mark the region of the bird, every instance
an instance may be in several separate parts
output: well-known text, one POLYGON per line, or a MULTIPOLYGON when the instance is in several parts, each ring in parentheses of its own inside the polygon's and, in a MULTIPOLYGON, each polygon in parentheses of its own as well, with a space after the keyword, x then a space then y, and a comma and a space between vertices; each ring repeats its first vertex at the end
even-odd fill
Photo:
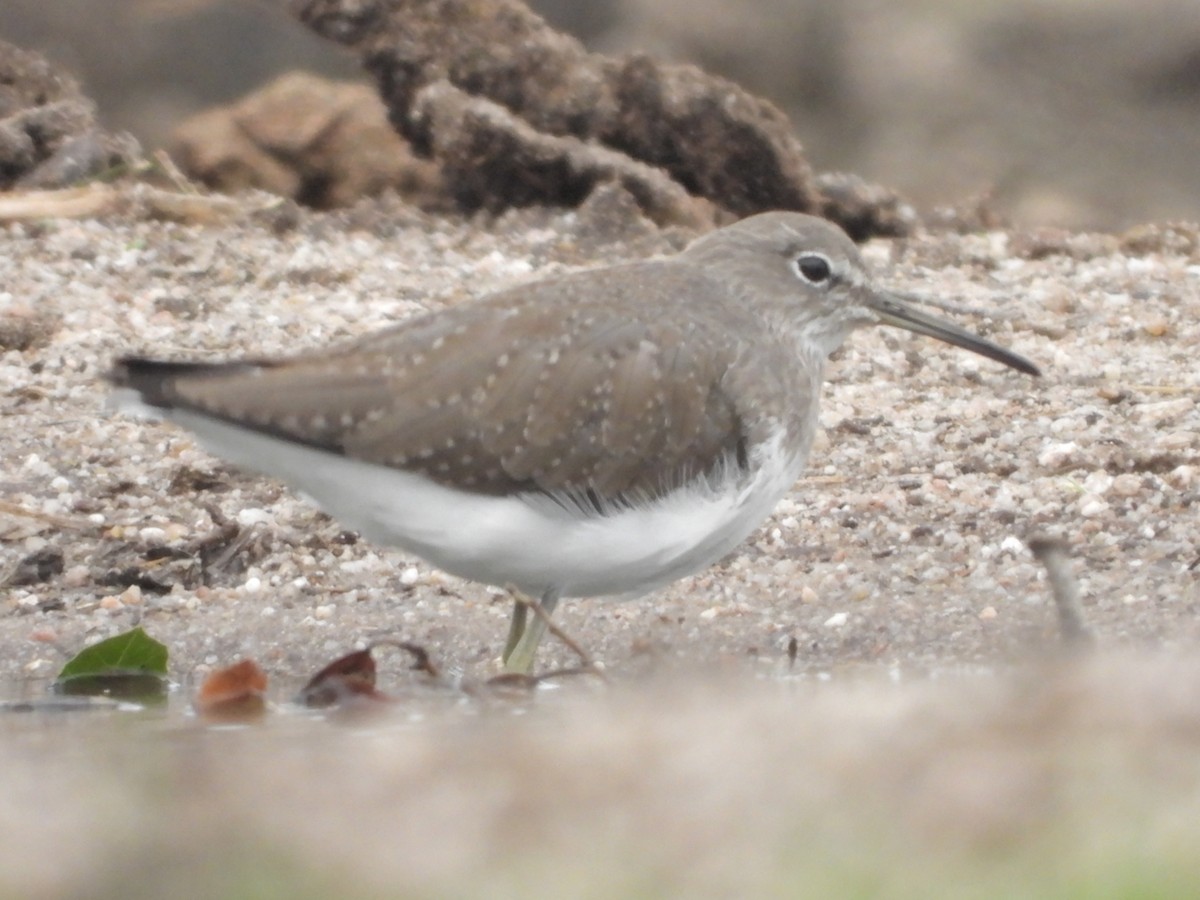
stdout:
MULTIPOLYGON (((353 340, 283 358, 244 358, 214 362, 122 357, 109 372, 116 407, 179 425, 217 456, 288 483, 345 526, 380 544, 402 549, 453 575, 520 592, 551 614, 562 597, 636 597, 708 567, 733 550, 763 522, 803 472, 815 437, 827 358, 859 327, 884 324, 940 340, 1034 377, 1041 372, 1030 360, 916 306, 917 299, 877 284, 853 241, 831 221, 801 213, 779 211, 756 214, 703 235, 673 255, 557 274, 443 310, 430 312, 353 340)), ((549 616, 526 617, 527 603, 517 597, 501 661, 508 672, 531 672, 549 616)))

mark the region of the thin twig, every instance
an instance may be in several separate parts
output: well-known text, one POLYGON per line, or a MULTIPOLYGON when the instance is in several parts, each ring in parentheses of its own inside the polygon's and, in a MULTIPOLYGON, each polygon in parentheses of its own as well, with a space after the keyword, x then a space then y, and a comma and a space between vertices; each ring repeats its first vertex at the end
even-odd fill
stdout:
POLYGON ((422 672, 435 679, 442 680, 442 674, 440 669, 434 662, 428 650, 418 643, 388 638, 382 638, 371 643, 367 649, 371 649, 381 646, 388 646, 404 651, 414 659, 410 670, 422 672))
POLYGON ((107 185, 93 183, 84 186, 51 190, 36 190, 4 193, 0 198, 0 221, 15 221, 50 218, 78 218, 99 216, 113 211, 120 203, 120 191, 107 185))
POLYGON ((1073 648, 1087 647, 1094 643, 1094 637, 1084 620, 1080 603, 1078 585, 1070 569, 1067 544, 1060 539, 1044 535, 1037 535, 1027 540, 1027 544, 1034 555, 1045 568, 1057 611, 1061 636, 1064 644, 1073 648))
MULTIPOLYGON (((188 178, 165 151, 160 149, 154 152, 153 157, 154 162, 163 174, 172 184, 179 193, 197 194, 198 190, 196 185, 192 182, 188 178)), ((174 3, 178 0, 170 0, 174 3)))
POLYGON ((18 517, 35 519, 62 528, 77 530, 84 530, 91 527, 92 523, 84 519, 76 519, 32 509, 10 501, 0 500, 0 513, 6 514, 18 517))

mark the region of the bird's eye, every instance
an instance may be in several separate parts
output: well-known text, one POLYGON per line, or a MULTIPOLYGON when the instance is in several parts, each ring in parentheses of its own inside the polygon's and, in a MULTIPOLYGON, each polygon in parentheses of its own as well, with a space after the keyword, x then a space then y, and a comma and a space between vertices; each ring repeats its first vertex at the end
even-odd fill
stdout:
POLYGON ((832 269, 829 259, 821 254, 807 253, 796 258, 794 262, 795 267, 801 278, 813 285, 820 285, 829 281, 832 276, 832 269))

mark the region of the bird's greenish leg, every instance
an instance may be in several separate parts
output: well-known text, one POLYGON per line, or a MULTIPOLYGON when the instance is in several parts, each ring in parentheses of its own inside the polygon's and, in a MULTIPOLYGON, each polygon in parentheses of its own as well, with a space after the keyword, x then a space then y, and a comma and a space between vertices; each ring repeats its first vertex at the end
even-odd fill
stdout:
MULTIPOLYGON (((523 598, 518 600, 514 597, 512 613, 510 619, 510 625, 501 658, 506 665, 525 631, 528 614, 528 605, 523 598)), ((516 594, 516 590, 510 590, 511 594, 516 594)))
POLYGON ((532 673, 538 646, 547 628, 548 616, 553 613, 559 599, 557 591, 549 590, 542 596, 539 605, 545 616, 534 613, 530 615, 530 600, 514 590, 514 608, 502 660, 506 673, 527 675, 532 673))

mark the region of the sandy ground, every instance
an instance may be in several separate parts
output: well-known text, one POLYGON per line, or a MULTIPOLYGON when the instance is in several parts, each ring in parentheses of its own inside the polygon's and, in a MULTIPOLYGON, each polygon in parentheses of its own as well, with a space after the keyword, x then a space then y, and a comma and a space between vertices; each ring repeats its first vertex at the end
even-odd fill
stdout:
MULTIPOLYGON (((795 637, 801 669, 817 671, 863 664, 913 670, 997 663, 1056 640, 1043 571, 1021 542, 1035 531, 1063 537, 1076 557, 1086 613, 1103 645, 1190 647, 1197 639, 1200 458, 1198 264, 1182 252, 1121 253, 1110 238, 1079 236, 1065 254, 1033 236, 998 233, 870 244, 866 251, 888 283, 950 303, 996 311, 979 329, 1043 365, 1046 375, 1034 381, 966 353, 891 330, 856 334, 832 365, 822 415, 825 428, 805 476, 755 537, 719 566, 635 603, 567 603, 560 621, 602 661, 619 671, 651 662, 777 668, 795 637)), ((54 675, 58 652, 141 622, 170 646, 178 675, 249 654, 274 670, 300 675, 337 650, 382 633, 427 644, 446 666, 488 672, 503 634, 508 602, 494 590, 453 579, 412 558, 349 536, 276 483, 236 472, 204 454, 179 429, 106 414, 102 372, 123 351, 196 358, 279 353, 351 335, 563 268, 671 250, 689 235, 615 226, 598 211, 513 216, 490 227, 431 219, 378 203, 338 216, 277 211, 218 228, 149 221, 68 221, 8 226, 0 235, 0 298, 9 332, 43 332, 0 358, 5 382, 0 573, 7 573, 0 626, 8 677, 54 675)))
MULTIPOLYGON (((721 565, 636 602, 571 601, 558 620, 615 675, 609 691, 577 683, 498 714, 455 696, 395 712, 385 725, 326 730, 296 717, 244 733, 154 726, 133 770, 128 729, 71 723, 5 726, 6 846, 28 848, 0 867, 0 883, 48 895, 115 895, 133 867, 136 897, 191 871, 201 887, 262 877, 290 896, 327 895, 324 884, 442 896, 490 885, 497 895, 732 895, 738 888, 794 897, 798 883, 872 894, 897 872, 943 887, 962 860, 988 859, 984 885, 1006 885, 1005 853, 1039 867, 1061 840, 1083 848, 1076 860, 1106 860, 1107 842, 1189 873, 1176 825, 1194 848, 1198 722, 1194 693, 1200 571, 1200 368, 1200 260, 1195 229, 1180 227, 1125 236, 1012 233, 927 236, 865 248, 881 277, 897 287, 993 314, 966 322, 1044 366, 1037 382, 962 352, 891 330, 857 334, 833 362, 811 469, 762 529, 721 565), (1063 668, 1045 576, 1022 540, 1046 532, 1069 542, 1100 657, 1063 668), (1087 838, 1095 785, 1112 830, 1087 838), (940 862, 921 876, 913 845, 940 862)), ((608 216, 603 209, 512 214, 490 224, 433 219, 384 200, 332 215, 283 208, 250 211, 228 225, 188 226, 133 217, 4 225, 0 235, 0 372, 5 384, 0 442, 0 672, 17 694, 23 679, 52 677, 69 652, 138 622, 171 649, 173 674, 183 682, 247 655, 286 682, 361 642, 386 634, 423 643, 444 667, 473 679, 492 675, 509 608, 505 597, 344 533, 276 483, 229 470, 175 429, 106 414, 101 373, 123 351, 197 357, 276 353, 324 343, 565 268, 673 250, 690 236, 608 216)), ((412 682, 399 657, 384 661, 383 688, 399 691, 412 682)), ((566 649, 549 643, 544 664, 572 662, 566 649)), ((1120 857, 1144 888, 1140 858, 1120 857)))

